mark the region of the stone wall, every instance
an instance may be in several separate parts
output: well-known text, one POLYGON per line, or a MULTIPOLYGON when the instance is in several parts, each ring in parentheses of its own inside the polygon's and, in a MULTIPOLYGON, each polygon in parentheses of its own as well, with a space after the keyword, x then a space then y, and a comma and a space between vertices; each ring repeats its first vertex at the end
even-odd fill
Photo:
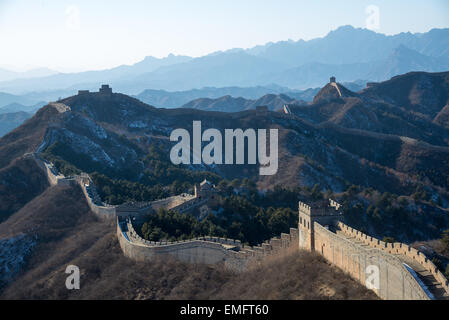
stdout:
POLYGON ((81 187, 82 190, 88 204, 92 212, 100 218, 107 220, 111 220, 111 221, 115 219, 117 215, 116 208, 115 206, 108 206, 101 204, 97 204, 98 200, 96 201, 91 192, 97 193, 93 188, 92 192, 87 184, 86 186, 84 179, 78 177, 76 180, 81 187))
POLYGON ((41 158, 38 154, 34 153, 29 153, 24 156, 27 157, 31 157, 36 163, 44 172, 50 185, 52 186, 59 185, 69 185, 74 184, 77 182, 72 179, 67 178, 63 175, 59 174, 56 168, 50 163, 41 158))
POLYGON ((116 215, 116 211, 115 206, 106 206, 102 204, 97 204, 100 200, 95 199, 96 191, 93 189, 91 192, 89 189, 89 185, 86 184, 86 181, 91 179, 85 174, 79 175, 69 178, 66 177, 58 172, 56 168, 53 165, 42 158, 36 153, 29 153, 24 156, 33 158, 38 166, 42 169, 46 176, 51 186, 60 185, 80 185, 86 200, 92 212, 102 219, 107 219, 111 220, 115 219, 116 215))
MULTIPOLYGON (((90 208, 100 218, 110 220, 117 219, 117 235, 123 253, 129 258, 140 261, 149 261, 155 258, 168 255, 179 260, 192 263, 219 264, 236 271, 246 270, 250 265, 260 263, 265 257, 280 254, 290 249, 297 249, 301 247, 318 252, 329 261, 366 286, 370 268, 378 268, 380 280, 378 289, 373 289, 380 297, 386 299, 429 299, 429 295, 423 288, 413 270, 406 267, 396 255, 402 255, 421 265, 425 270, 429 271, 449 294, 449 283, 442 273, 420 251, 401 243, 387 243, 368 236, 340 222, 336 222, 337 233, 331 231, 315 220, 321 219, 320 223, 332 225, 334 220, 340 218, 335 215, 327 216, 320 210, 299 202, 299 229, 291 228, 289 234, 282 233, 280 237, 271 239, 260 245, 252 247, 243 245, 240 241, 213 237, 204 237, 182 241, 171 242, 167 241, 153 242, 142 239, 134 229, 131 218, 141 219, 161 207, 186 212, 206 203, 207 199, 186 195, 177 196, 146 203, 132 203, 119 206, 109 206, 102 203, 88 175, 84 174, 71 178, 67 178, 57 172, 56 168, 34 152, 24 156, 32 157, 47 176, 50 185, 65 185, 76 184, 80 185, 90 208), (310 214, 315 214, 314 219, 310 218, 310 214)), ((339 204, 330 200, 330 206, 338 210, 339 204)))
POLYGON ((358 240, 369 246, 369 247, 378 249, 385 253, 392 254, 396 254, 403 255, 418 263, 425 269, 431 273, 435 278, 443 287, 448 294, 449 292, 449 281, 445 277, 438 269, 433 262, 428 259, 423 253, 414 248, 402 243, 397 242, 395 243, 387 243, 367 235, 340 222, 338 225, 341 231, 349 236, 353 237, 358 240))
POLYGON ((207 203, 207 199, 200 199, 196 198, 191 195, 181 195, 145 203, 130 203, 117 206, 112 206, 102 203, 89 176, 85 173, 69 178, 59 173, 57 169, 50 163, 41 157, 36 153, 27 153, 25 157, 31 157, 44 172, 51 186, 60 185, 72 185, 79 184, 85 196, 87 202, 92 212, 102 219, 113 220, 118 216, 126 217, 130 215, 139 219, 143 219, 147 216, 161 207, 171 210, 177 210, 183 213, 187 212, 203 204, 207 203))
POLYGON ((134 229, 133 225, 130 219, 121 220, 118 217, 117 224, 117 234, 122 250, 127 257, 139 261, 150 261, 158 257, 168 255, 181 261, 192 263, 219 264, 223 264, 226 268, 239 272, 247 269, 250 265, 259 263, 264 257, 279 254, 290 248, 298 249, 298 230, 292 227, 289 234, 284 233, 278 238, 274 238, 258 246, 252 247, 243 245, 239 240, 227 239, 215 237, 203 237, 182 241, 149 241, 142 239, 134 229))
POLYGON ((374 290, 378 296, 384 299, 405 300, 428 300, 429 296, 416 279, 397 257, 376 248, 360 245, 342 236, 331 231, 317 223, 314 224, 315 236, 315 250, 325 257, 331 263, 346 272, 361 283, 374 290), (377 287, 373 282, 374 288, 369 286, 370 282, 370 274, 378 267, 379 282, 377 287))

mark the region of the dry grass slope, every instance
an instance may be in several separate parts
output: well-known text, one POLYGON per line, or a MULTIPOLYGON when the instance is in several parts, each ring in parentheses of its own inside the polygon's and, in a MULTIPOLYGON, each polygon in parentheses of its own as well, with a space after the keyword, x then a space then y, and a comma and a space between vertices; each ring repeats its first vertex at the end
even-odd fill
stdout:
POLYGON ((78 187, 53 187, 48 189, 0 225, 0 237, 12 236, 22 232, 37 234, 39 241, 23 272, 2 292, 1 299, 359 299, 376 298, 373 294, 316 255, 305 252, 297 252, 276 260, 268 261, 252 270, 241 274, 235 274, 217 266, 193 265, 165 259, 146 263, 138 263, 130 260, 123 256, 114 232, 114 226, 109 223, 99 221, 89 210, 78 187), (65 267, 71 264, 79 266, 81 273, 81 290, 68 291, 65 287, 65 267))
POLYGON ((220 291, 216 298, 231 299, 235 298, 242 299, 266 299, 285 300, 295 299, 299 300, 338 299, 377 299, 377 296, 371 291, 356 282, 340 270, 328 264, 322 257, 317 254, 305 251, 296 251, 278 259, 268 261, 262 265, 252 270, 239 275, 224 285, 220 291))
POLYGON ((11 164, 4 168, 0 169, 0 223, 8 218, 12 214, 17 211, 36 196, 44 191, 49 186, 45 176, 42 171, 33 160, 29 159, 19 158, 14 160, 11 164))

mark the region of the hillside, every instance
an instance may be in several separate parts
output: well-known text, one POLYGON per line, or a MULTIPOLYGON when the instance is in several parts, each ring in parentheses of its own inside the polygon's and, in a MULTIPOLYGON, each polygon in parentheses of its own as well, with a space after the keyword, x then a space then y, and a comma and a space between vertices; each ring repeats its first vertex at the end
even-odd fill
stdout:
MULTIPOLYGON (((42 152, 51 147, 52 152, 88 172, 97 170, 101 172, 114 168, 114 176, 124 176, 119 172, 126 172, 127 179, 134 180, 145 167, 142 160, 150 145, 159 141, 167 151, 169 146, 164 142, 171 131, 182 126, 190 130, 193 120, 201 120, 204 128, 244 128, 275 127, 280 128, 280 160, 283 164, 275 178, 278 184, 312 186, 318 182, 323 188, 338 191, 345 188, 345 183, 363 185, 401 194, 409 192, 426 177, 431 182, 424 182, 431 188, 446 187, 446 173, 441 170, 445 165, 447 130, 435 124, 421 125, 419 117, 405 114, 403 119, 398 119, 399 106, 384 103, 369 97, 368 93, 352 94, 339 100, 323 101, 307 106, 294 108, 295 118, 281 113, 258 114, 250 110, 233 114, 186 109, 156 109, 124 95, 115 94, 110 97, 92 93, 86 96, 74 96, 61 101, 71 107, 71 111, 62 114, 54 112, 50 106, 43 108, 25 124, 0 140, 0 148, 9 156, 3 159, 5 165, 14 158, 33 149, 16 146, 11 150, 11 145, 32 139, 35 150, 43 139, 42 152), (392 111, 392 115, 372 108, 374 102, 392 111), (402 139, 402 135, 432 144, 428 145, 412 140, 402 139), (324 174, 318 174, 317 167, 324 168, 324 174), (354 167, 360 169, 360 174, 354 176, 354 167), (301 172, 300 176, 290 174, 291 170, 301 172), (391 184, 382 183, 385 179, 395 181, 391 184), (367 142, 362 144, 353 144, 354 136, 358 142, 367 142), (363 149, 367 143, 371 146, 369 150, 363 149), (30 130, 31 127, 42 127, 38 130, 30 130), (385 168, 393 169, 387 175, 385 168), (415 180, 418 173, 423 176, 415 180), (413 150, 413 154, 403 150, 413 150), (437 163, 439 157, 443 161, 437 163)), ((202 167, 201 170, 210 170, 229 179, 243 175, 250 177, 256 172, 256 166, 221 166, 213 168, 202 167)), ((270 177, 255 177, 262 186, 271 184, 270 177)))
MULTIPOLYGON (((0 299, 249 299, 377 299, 374 294, 314 254, 303 252, 293 254, 265 264, 255 269, 242 274, 236 275, 217 266, 193 265, 169 260, 140 263, 134 262, 123 256, 114 233, 114 225, 99 221, 89 210, 78 187, 51 187, 31 201, 0 226, 0 253, 5 238, 13 238, 22 233, 26 236, 19 241, 33 240, 30 252, 25 253, 26 264, 22 265, 13 282, 6 287, 0 295, 0 299), (70 264, 79 265, 81 272, 81 290, 70 291, 65 288, 65 267, 70 264), (262 276, 265 280, 261 282, 252 280, 262 276), (273 267, 283 272, 272 273, 273 267), (282 286, 283 282, 289 282, 289 287, 282 286)), ((9 255, 22 255, 22 251, 16 250, 9 255)), ((0 269, 4 268, 0 258, 0 269)))
POLYGON ((372 298, 370 293, 314 255, 302 252, 265 263, 257 269, 236 275, 217 267, 188 265, 174 261, 132 262, 121 254, 112 223, 100 221, 91 213, 78 187, 51 187, 31 159, 22 155, 36 150, 67 176, 82 171, 90 174, 103 200, 112 204, 134 201, 149 201, 192 191, 193 184, 207 179, 217 185, 219 191, 214 210, 223 213, 204 219, 212 232, 256 244, 297 225, 297 202, 333 197, 342 203, 348 224, 378 238, 389 237, 408 243, 438 238, 449 225, 448 213, 449 148, 445 146, 447 129, 432 120, 445 108, 445 81, 447 74, 410 73, 369 87, 359 92, 352 92, 339 83, 325 85, 310 104, 291 106, 293 114, 248 110, 237 112, 219 112, 184 108, 174 109, 157 109, 125 94, 96 92, 74 95, 43 107, 29 120, 0 139, 0 179, 6 183, 1 190, 0 259, 2 298, 88 299, 92 298, 155 299, 183 298, 188 299, 227 298, 296 299, 335 299, 372 298), (221 131, 230 128, 277 128, 279 132, 279 170, 274 176, 259 176, 258 165, 173 165, 167 156, 172 145, 168 138, 173 129, 184 128, 191 131, 194 120, 202 120, 202 130, 215 127, 221 131), (69 263, 81 266, 83 291, 71 292, 64 288, 64 269, 69 263), (382 107, 409 112, 401 120, 380 121, 382 107), (416 126, 413 137, 395 134, 395 129, 416 126), (419 109, 426 125, 420 126, 409 115, 417 113, 419 109), (371 125, 362 128, 349 125, 356 122, 371 125), (370 115, 369 121, 354 120, 366 114, 370 115), (432 135, 427 136, 429 122, 433 125, 432 135), (265 281, 257 281, 263 273, 265 281))
POLYGON ((0 168, 5 167, 15 159, 24 155, 25 153, 32 152, 38 149, 42 142, 48 127, 52 125, 56 125, 61 120, 57 118, 58 111, 52 107, 46 106, 41 109, 31 118, 26 121, 19 127, 5 135, 0 140, 0 154, 3 154, 0 158, 0 168))
POLYGON ((361 92, 362 97, 370 98, 383 101, 401 107, 404 111, 418 113, 428 117, 432 122, 449 101, 449 72, 434 73, 414 72, 403 75, 394 77, 387 81, 369 87, 361 92))
POLYGON ((448 90, 449 72, 435 73, 412 72, 396 77, 384 82, 373 84, 358 93, 347 90, 343 85, 339 84, 339 88, 344 92, 343 97, 339 97, 335 89, 327 84, 317 95, 312 104, 305 106, 291 106, 292 112, 298 116, 314 123, 333 123, 348 128, 365 130, 374 132, 404 136, 427 142, 434 145, 447 146, 449 135, 445 121, 445 107, 449 101, 448 90))
POLYGON ((35 197, 44 191, 47 187, 48 183, 44 174, 34 161, 24 158, 17 158, 10 164, 0 170, 0 181, 2 181, 0 188, 0 223, 6 220, 11 215, 18 210, 35 197))
MULTIPOLYGON (((93 93, 72 96, 40 109, 34 116, 21 126, 0 139, 0 152, 5 155, 0 161, 0 166, 5 167, 25 153, 37 150, 67 176, 82 171, 91 174, 104 201, 115 204, 131 201, 149 201, 186 192, 193 192, 193 184, 207 179, 222 187, 224 194, 240 185, 252 190, 245 199, 256 206, 255 210, 288 207, 294 210, 298 200, 315 197, 321 192, 343 199, 350 211, 355 206, 353 225, 379 237, 390 235, 405 242, 428 239, 438 236, 442 229, 449 225, 446 213, 449 202, 448 186, 449 170, 447 139, 447 129, 428 120, 422 123, 424 116, 402 112, 403 101, 400 95, 388 97, 389 92, 396 92, 395 87, 402 90, 396 80, 406 83, 416 81, 413 72, 371 87, 356 94, 337 82, 338 89, 326 84, 310 105, 291 106, 293 114, 247 110, 239 112, 218 112, 183 108, 175 109, 158 109, 126 95, 93 93), (173 142, 169 142, 168 136, 175 128, 184 128, 191 132, 193 121, 202 121, 202 129, 215 128, 222 132, 229 128, 277 128, 279 132, 279 168, 274 176, 260 176, 258 165, 190 165, 174 166, 168 157, 173 142), (282 198, 279 188, 292 198, 281 205, 278 199, 282 198), (277 189, 277 196, 268 200, 260 196, 277 189), (359 215, 370 206, 378 210, 369 215, 359 215), (409 227, 411 222, 422 225, 418 231, 409 227), (403 219, 397 220, 391 210, 398 210, 403 219), (385 199, 391 202, 391 206, 384 205, 385 199), (386 226, 378 221, 391 221, 386 226), (383 89, 377 94, 369 90, 383 89), (416 211, 426 213, 416 217, 416 211)), ((421 78, 443 79, 447 74, 434 74, 418 73, 421 78)), ((440 86, 426 86, 421 89, 423 98, 440 86)), ((441 102, 430 104, 434 110, 441 102)), ((412 97, 405 90, 403 96, 412 97)))
MULTIPOLYGON (((281 128, 280 137, 280 161, 284 164, 275 177, 258 177, 261 186, 270 184, 270 178, 287 185, 307 185, 312 186, 316 183, 322 184, 323 188, 329 188, 337 191, 343 189, 342 180, 338 176, 352 184, 368 185, 379 189, 397 193, 407 192, 407 188, 414 189, 413 183, 401 191, 404 187, 402 174, 424 173, 435 186, 445 187, 445 175, 433 173, 432 168, 444 166, 445 161, 437 164, 435 160, 446 155, 447 148, 434 148, 404 140, 399 137, 355 131, 341 127, 313 125, 298 118, 293 119, 282 113, 256 114, 252 110, 234 114, 222 113, 212 113, 191 109, 176 109, 158 110, 121 94, 115 94, 109 98, 91 93, 89 97, 75 96, 61 101, 71 107, 72 111, 58 116, 56 121, 63 121, 65 130, 60 129, 59 125, 49 127, 44 139, 45 143, 43 150, 53 145, 54 152, 87 172, 98 170, 103 173, 109 168, 117 172, 115 176, 121 176, 120 171, 125 171, 128 179, 145 169, 141 161, 142 155, 149 146, 148 135, 153 137, 154 141, 163 141, 171 131, 178 127, 191 128, 193 120, 202 120, 204 130, 209 127, 223 128, 274 127, 281 128), (362 145, 352 143, 353 137, 371 144, 370 150, 364 150, 362 145), (419 158, 403 152, 405 146, 410 146, 419 158), (316 166, 323 166, 326 173, 323 177, 316 173, 316 166), (389 167, 395 171, 386 175, 385 169, 375 168, 374 163, 383 167, 389 167), (410 164, 424 161, 428 167, 424 168, 410 164), (386 185, 380 181, 391 178, 395 183, 386 185), (354 175, 354 166, 361 169, 360 175, 354 175), (301 177, 289 174, 293 168, 301 177), (360 165, 362 158, 372 162, 360 165), (119 136, 127 133, 128 142, 119 136), (306 154, 312 162, 303 161, 306 154), (70 152, 77 154, 77 158, 70 156, 70 152), (380 153, 386 156, 379 158, 380 153)), ((213 168, 202 168, 202 170, 210 170, 230 179, 243 175, 252 177, 257 168, 253 165, 241 166, 225 166, 213 168)), ((168 151, 168 144, 162 147, 168 151)))

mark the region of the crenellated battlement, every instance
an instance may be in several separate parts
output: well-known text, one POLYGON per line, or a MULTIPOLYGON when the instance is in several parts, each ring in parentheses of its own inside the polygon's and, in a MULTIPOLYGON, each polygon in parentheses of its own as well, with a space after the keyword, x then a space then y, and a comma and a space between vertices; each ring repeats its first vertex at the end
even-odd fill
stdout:
POLYGON ((298 210, 300 214, 311 216, 328 216, 339 215, 343 214, 340 211, 341 205, 334 200, 330 199, 325 200, 321 200, 310 203, 312 204, 307 204, 303 202, 299 201, 298 206, 298 210))
POLYGON ((173 241, 149 241, 142 238, 135 230, 131 219, 127 218, 123 220, 118 216, 117 225, 117 234, 122 250, 126 256, 135 260, 142 261, 151 260, 158 256, 169 255, 183 261, 194 263, 205 263, 209 264, 222 263, 228 268, 237 271, 243 271, 247 269, 249 265, 260 263, 265 257, 279 254, 290 248, 298 249, 298 230, 292 227, 289 234, 283 232, 279 238, 272 238, 257 246, 245 246, 239 240, 208 236, 199 237, 187 240, 173 241))
POLYGON ((438 269, 433 262, 426 257, 425 254, 414 248, 406 244, 398 242, 392 243, 388 243, 367 235, 340 222, 338 225, 342 233, 362 242, 372 248, 378 249, 383 252, 401 257, 404 256, 404 263, 408 262, 411 263, 415 262, 422 266, 426 270, 431 273, 449 295, 449 282, 442 273, 438 269))
POLYGON ((305 214, 310 215, 311 215, 311 207, 307 204, 303 202, 299 201, 298 206, 299 211, 305 214))
POLYGON ((97 192, 94 184, 88 174, 83 172, 79 175, 75 175, 72 177, 66 177, 58 172, 57 168, 51 163, 42 158, 37 152, 33 153, 28 153, 23 156, 27 157, 31 157, 44 172, 48 180, 50 185, 79 185, 84 193, 87 202, 92 212, 102 219, 112 220, 118 216, 125 217, 135 217, 139 219, 143 219, 157 210, 162 207, 168 210, 178 211, 181 213, 186 213, 206 204, 210 201, 209 196, 215 194, 214 186, 206 181, 196 188, 196 195, 184 194, 148 202, 131 202, 118 205, 109 205, 102 202, 97 192))
POLYGON ((182 212, 187 212, 207 203, 214 194, 213 186, 206 181, 195 187, 195 195, 184 194, 150 202, 129 203, 117 206, 111 206, 103 203, 98 195, 90 177, 85 173, 71 177, 62 176, 53 165, 40 157, 38 153, 29 153, 24 157, 32 157, 47 176, 50 185, 80 185, 90 208, 97 216, 107 219, 117 219, 117 236, 123 253, 130 258, 141 262, 168 255, 185 262, 213 264, 222 263, 228 268, 237 271, 244 271, 251 265, 260 263, 268 256, 275 256, 291 249, 297 250, 301 248, 318 252, 329 261, 362 283, 366 285, 368 267, 377 267, 380 273, 380 287, 373 290, 383 299, 431 299, 435 298, 417 275, 424 271, 433 279, 442 296, 449 296, 449 282, 435 265, 423 253, 408 245, 401 243, 387 243, 365 234, 344 224, 344 214, 339 203, 330 199, 307 204, 303 202, 298 202, 298 228, 290 228, 290 231, 256 246, 246 246, 238 240, 207 236, 181 241, 149 241, 142 238, 134 229, 133 220, 145 217, 161 207, 182 212))
POLYGON ((402 243, 387 243, 365 234, 344 224, 344 215, 340 204, 333 200, 316 202, 309 205, 299 202, 299 247, 308 250, 318 252, 331 262, 364 284, 366 279, 365 268, 374 266, 380 270, 381 288, 374 291, 382 298, 389 299, 433 299, 437 297, 449 297, 449 285, 447 279, 425 255, 414 248, 402 243), (431 277, 436 285, 430 290, 421 279, 431 277), (399 288, 407 288, 407 290, 400 291, 399 288), (374 256, 378 258, 372 260, 374 256))

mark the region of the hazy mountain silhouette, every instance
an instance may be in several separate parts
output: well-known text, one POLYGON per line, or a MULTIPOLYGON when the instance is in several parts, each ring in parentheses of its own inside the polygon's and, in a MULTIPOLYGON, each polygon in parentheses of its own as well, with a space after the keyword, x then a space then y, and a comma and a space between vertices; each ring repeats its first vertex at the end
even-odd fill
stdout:
POLYGON ((387 80, 394 76, 412 71, 440 72, 449 70, 449 59, 445 57, 431 57, 419 53, 402 45, 396 48, 384 59, 370 62, 347 64, 325 64, 317 62, 308 63, 302 66, 267 75, 260 79, 261 83, 268 82, 273 82, 283 86, 296 87, 303 87, 315 86, 319 83, 325 82, 329 77, 329 75, 333 75, 343 82, 353 81, 355 79, 368 79, 372 81, 382 81, 387 80))
POLYGON ((19 72, 11 71, 6 69, 0 68, 0 81, 7 81, 17 79, 23 79, 43 77, 57 74, 59 72, 46 68, 39 68, 33 69, 23 72, 19 72))
MULTIPOLYGON (((148 89, 135 96, 138 99, 146 103, 157 107, 170 108, 181 107, 192 101, 199 99, 209 99, 213 101, 222 97, 227 96, 235 98, 241 98, 255 100, 266 95, 285 95, 297 100, 311 101, 315 95, 319 90, 319 88, 312 88, 304 90, 292 90, 286 87, 272 86, 258 86, 256 87, 222 87, 218 88, 214 87, 207 87, 200 89, 195 89, 184 91, 176 91, 172 92, 161 90, 148 89)), ((353 83, 348 86, 352 88, 356 87, 355 91, 362 89, 366 84, 360 85, 353 83)))
POLYGON ((145 58, 141 61, 133 65, 123 65, 113 68, 105 70, 80 72, 78 73, 61 73, 40 78, 26 79, 18 79, 11 81, 3 82, 0 86, 8 92, 15 93, 19 93, 31 91, 42 91, 64 89, 83 86, 89 89, 96 89, 100 83, 107 82, 125 77, 133 78, 143 73, 151 72, 161 67, 179 63, 185 63, 193 58, 185 56, 178 56, 171 54, 169 56, 160 59, 149 56, 145 58))
POLYGON ((47 90, 66 89, 95 89, 103 82, 107 82, 120 91, 129 94, 137 94, 146 89, 178 91, 213 86, 217 87, 238 86, 244 87, 273 84, 299 89, 318 86, 328 79, 329 75, 335 75, 341 81, 353 81, 361 79, 372 81, 384 81, 397 74, 413 71, 439 72, 449 69, 449 29, 433 29, 426 33, 405 33, 389 36, 363 29, 344 26, 330 32, 325 37, 304 41, 283 41, 264 45, 245 50, 241 49, 234 49, 196 58, 171 55, 163 59, 148 57, 133 66, 122 66, 107 70, 55 75, 42 78, 22 79, 0 83, 0 90, 12 93, 47 90))
POLYGON ((330 32, 324 38, 318 38, 307 41, 302 40, 296 41, 283 41, 253 48, 244 51, 250 54, 276 61, 281 61, 292 66, 298 66, 298 62, 304 64, 313 62, 329 64, 348 64, 370 62, 387 58, 393 50, 399 46, 403 45, 424 55, 435 57, 442 57, 449 58, 449 29, 433 29, 426 33, 417 33, 413 34, 409 32, 390 36, 374 32, 366 29, 356 28, 347 25, 330 32))
POLYGON ((184 105, 183 108, 191 108, 209 111, 236 112, 253 109, 259 106, 266 106, 268 109, 273 111, 281 109, 285 104, 305 104, 305 101, 299 101, 283 94, 276 95, 274 94, 268 94, 256 100, 247 99, 241 98, 243 97, 234 98, 228 95, 216 99, 202 98, 194 100, 184 105))
POLYGON ((30 113, 34 113, 43 106, 47 104, 47 102, 42 101, 32 105, 25 105, 18 103, 12 103, 2 107, 0 107, 0 114, 6 113, 19 112, 21 111, 30 113))
POLYGON ((14 129, 20 125, 26 120, 32 117, 32 113, 22 112, 24 111, 18 111, 20 112, 6 113, 1 113, 0 116, 0 137, 4 135, 14 129))

